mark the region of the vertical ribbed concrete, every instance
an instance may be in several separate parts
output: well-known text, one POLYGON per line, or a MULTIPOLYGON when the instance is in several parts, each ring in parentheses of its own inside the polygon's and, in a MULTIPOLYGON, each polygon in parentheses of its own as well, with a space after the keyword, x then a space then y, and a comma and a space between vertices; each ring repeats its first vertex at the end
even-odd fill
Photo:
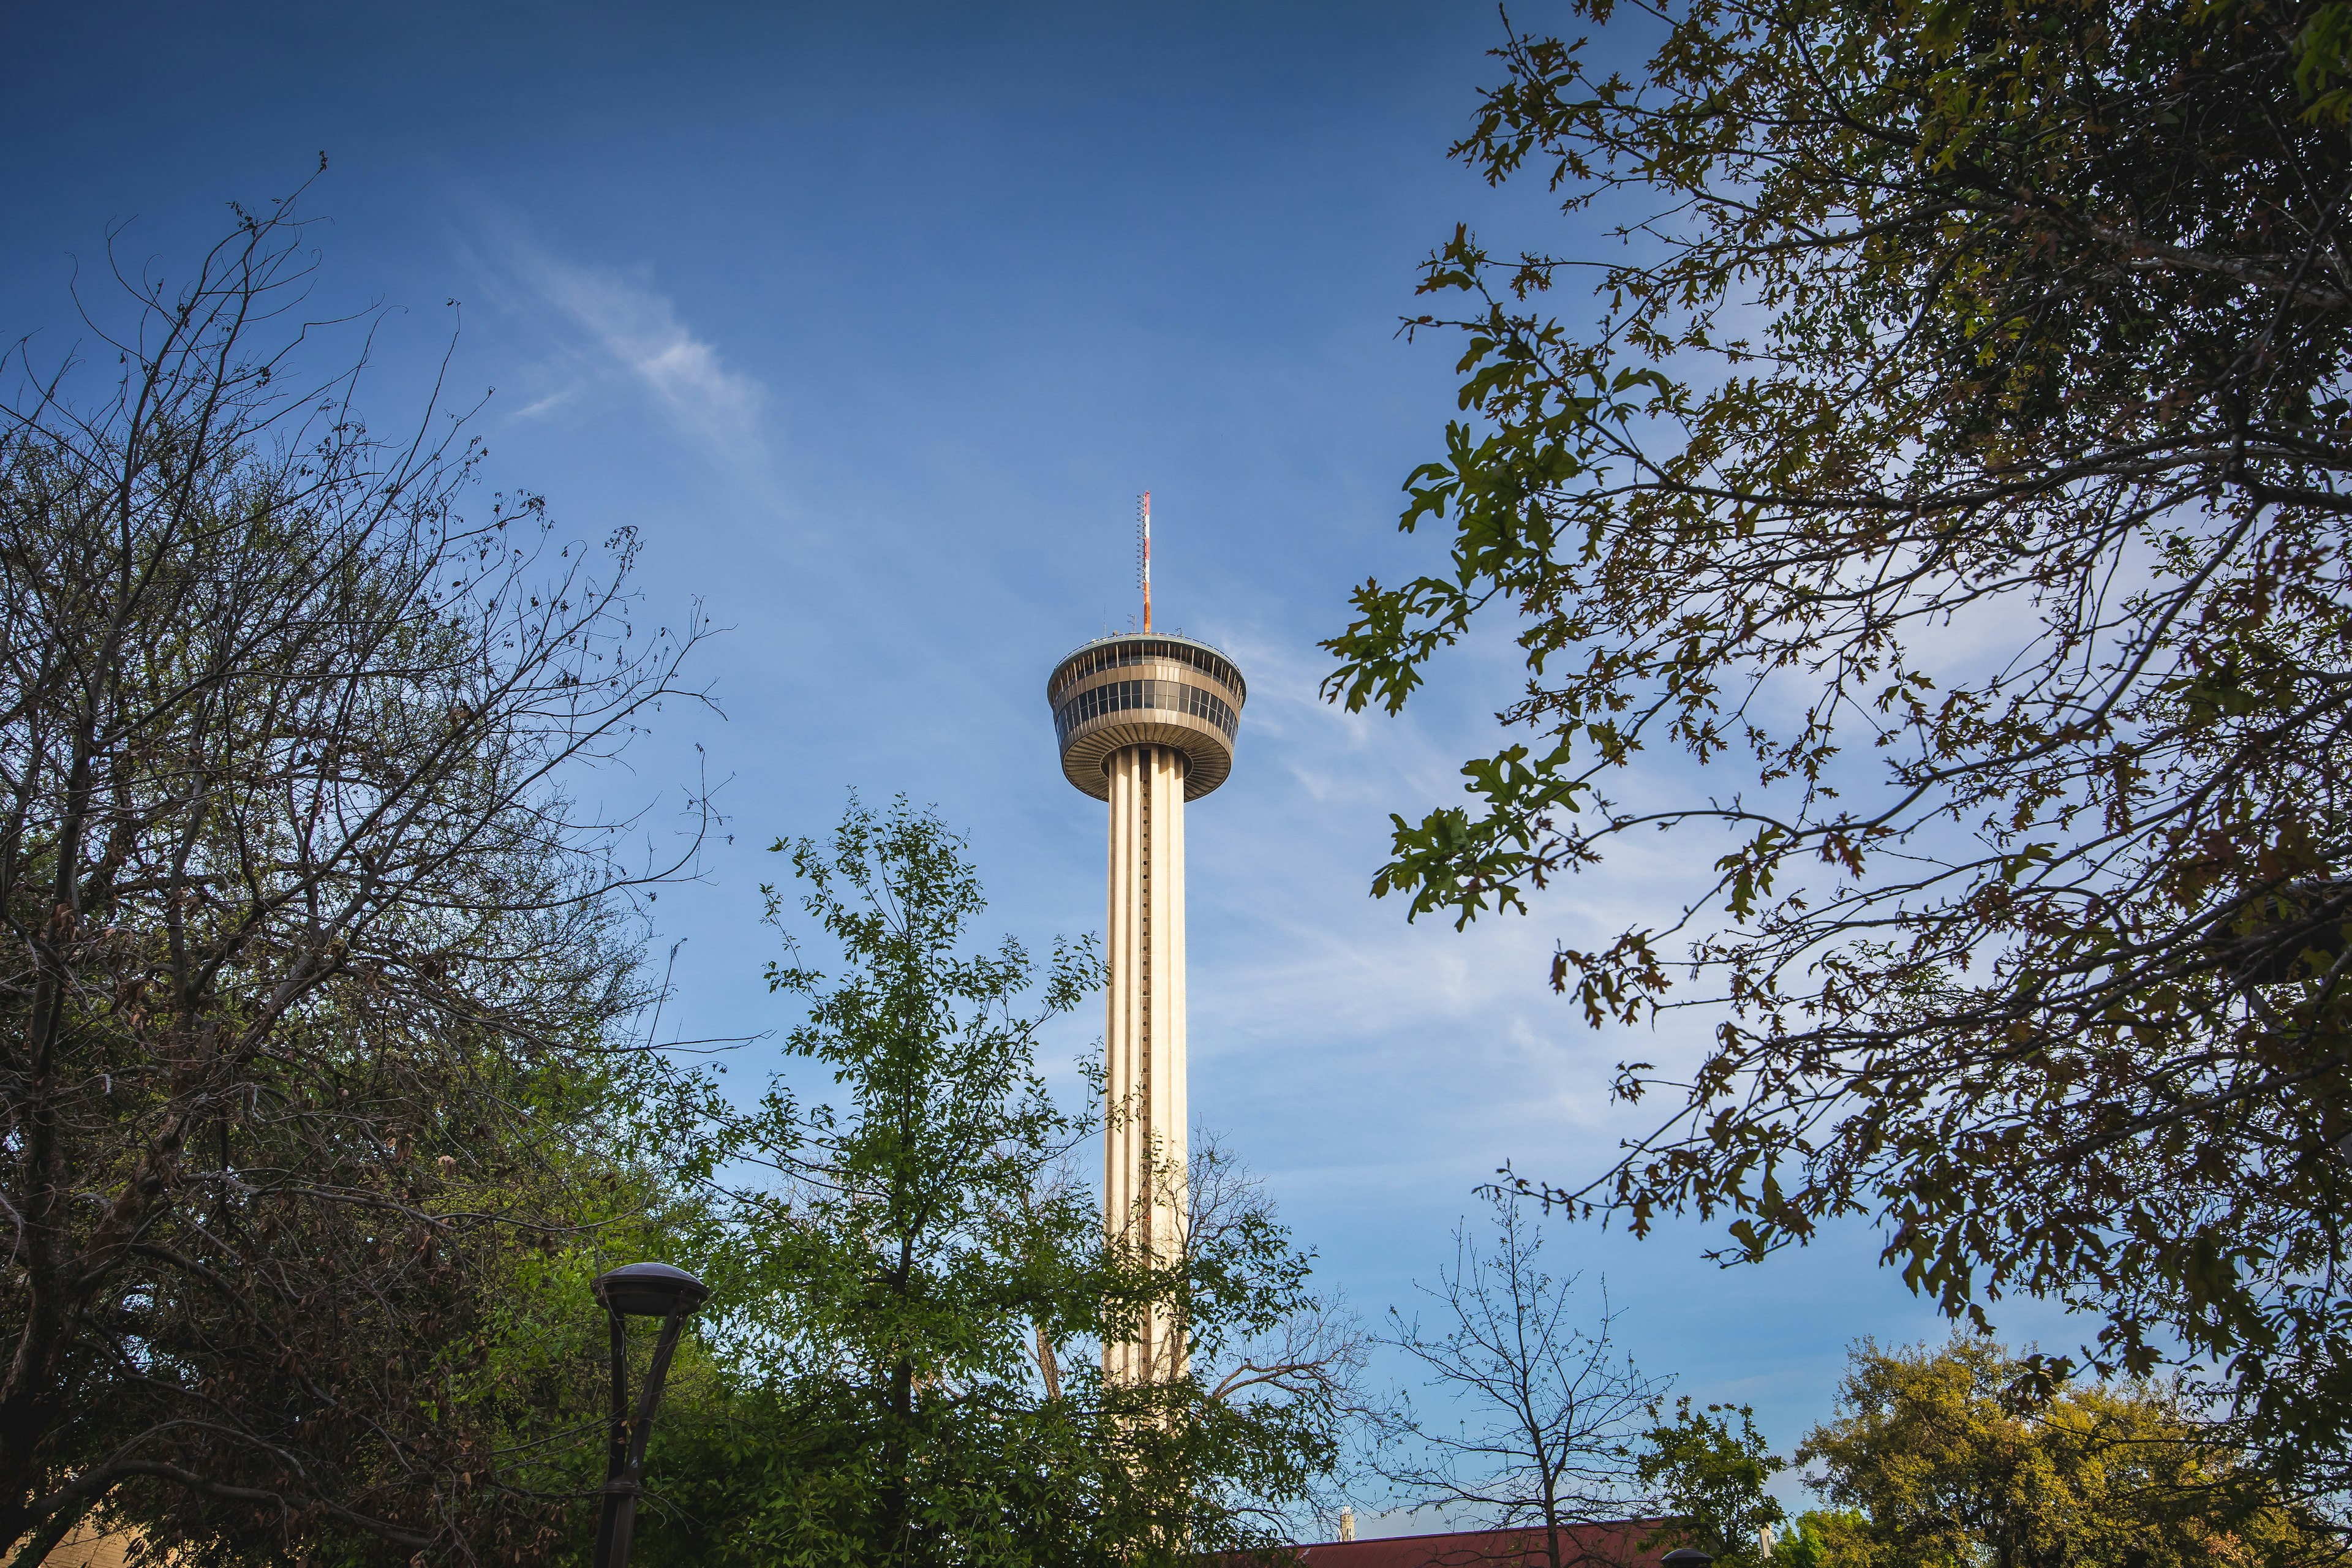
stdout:
MULTIPOLYGON (((1109 818, 1108 1058, 1105 1205, 1108 1232, 1171 1262, 1182 1248, 1187 1148, 1183 816, 1185 757, 1169 745, 1137 745, 1115 752, 1108 761, 1109 818)), ((1132 1342, 1105 1346, 1106 1375, 1122 1381, 1162 1380, 1181 1373, 1188 1360, 1181 1328, 1157 1309, 1132 1342)))

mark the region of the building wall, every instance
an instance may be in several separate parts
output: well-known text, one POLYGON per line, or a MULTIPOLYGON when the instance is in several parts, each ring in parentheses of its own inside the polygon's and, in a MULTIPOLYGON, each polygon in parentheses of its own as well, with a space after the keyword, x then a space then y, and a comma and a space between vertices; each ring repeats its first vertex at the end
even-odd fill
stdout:
POLYGON ((130 1549, 138 1543, 138 1536, 128 1533, 106 1533, 85 1522, 51 1552, 45 1561, 44 1568, 125 1568, 130 1549))
MULTIPOLYGON (((1545 1531, 1521 1529, 1450 1532, 1307 1544, 1295 1548, 1296 1560, 1307 1568, 1549 1568, 1550 1557, 1545 1531)), ((1657 1568, 1662 1557, 1677 1543, 1664 1534, 1669 1520, 1611 1520, 1562 1527, 1561 1568, 1657 1568)))

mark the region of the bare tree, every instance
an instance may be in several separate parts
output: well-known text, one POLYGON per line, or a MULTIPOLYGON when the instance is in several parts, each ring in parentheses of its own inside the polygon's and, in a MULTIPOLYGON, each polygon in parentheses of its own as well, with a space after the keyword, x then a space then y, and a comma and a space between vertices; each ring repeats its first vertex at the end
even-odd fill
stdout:
POLYGON ((481 518, 457 510, 482 449, 431 406, 404 440, 373 436, 352 405, 358 366, 307 382, 310 254, 289 200, 247 214, 183 282, 115 267, 132 310, 82 309, 116 378, 94 402, 74 397, 89 362, 36 377, 18 345, 19 393, 0 405, 0 1540, 32 1564, 93 1510, 135 1519, 152 1539, 203 1543, 265 1531, 289 1543, 320 1529, 446 1561, 539 1551, 499 1437, 521 1416, 479 1391, 509 1252, 566 1224, 558 1157, 642 992, 627 895, 677 864, 623 865, 622 827, 574 811, 564 777, 614 751, 667 695, 700 623, 640 633, 625 581, 635 543, 625 531, 593 552, 551 533, 538 497, 500 495, 481 518))
POLYGON ((1354 1311, 1337 1295, 1307 1289, 1308 1258, 1267 1245, 1287 1239, 1262 1182, 1216 1135, 1195 1131, 1187 1163, 1185 1244, 1192 1292, 1237 1296, 1234 1285, 1260 1290, 1279 1284, 1281 1310, 1260 1313, 1233 1310, 1234 1303, 1213 1314, 1223 1327, 1202 1332, 1198 1307, 1191 1312, 1194 1380, 1206 1398, 1222 1404, 1251 1398, 1277 1398, 1328 1409, 1337 1424, 1353 1421, 1368 1408, 1361 1383, 1370 1342, 1354 1311))
MULTIPOLYGON (((1260 1550, 1294 1541, 1312 1520, 1332 1521, 1341 1506, 1358 1436, 1380 1417, 1363 1384, 1371 1341, 1342 1295, 1317 1286, 1311 1252, 1298 1248, 1261 1179, 1215 1133, 1193 1129, 1181 1183, 1165 1163, 1154 1163, 1156 1199, 1181 1215, 1180 1255, 1162 1260, 1125 1235, 1107 1239, 1102 1296, 1089 1295, 1052 1326, 1037 1322, 1037 1363, 1049 1396, 1059 1397, 1069 1344, 1128 1333, 1140 1312, 1156 1309, 1180 1328, 1182 1356, 1148 1387, 1111 1386, 1108 1399, 1130 1430, 1148 1427, 1169 1441, 1145 1440, 1139 1472, 1157 1465, 1186 1498, 1185 1556, 1211 1537, 1260 1550)), ((1050 1191, 1058 1199, 1087 1188, 1067 1163, 1055 1168, 1050 1191)))
POLYGON ((1642 1514, 1647 1506, 1636 1475, 1637 1443, 1647 1432, 1667 1381, 1644 1376, 1612 1341, 1614 1318, 1605 1296, 1590 1330, 1570 1318, 1577 1275, 1553 1278, 1538 1263, 1542 1236, 1516 1202, 1496 1199, 1493 1248, 1483 1252, 1465 1225, 1455 1230, 1456 1261, 1434 1290, 1422 1287, 1443 1309, 1442 1326, 1431 1331, 1391 1308, 1392 1332, 1381 1340, 1416 1359, 1455 1414, 1454 1420, 1417 1414, 1407 1397, 1385 1435, 1378 1471, 1412 1508, 1467 1512, 1493 1527, 1538 1532, 1549 1568, 1610 1559, 1607 1548, 1638 1545, 1635 1540, 1597 1536, 1580 1528, 1642 1514))

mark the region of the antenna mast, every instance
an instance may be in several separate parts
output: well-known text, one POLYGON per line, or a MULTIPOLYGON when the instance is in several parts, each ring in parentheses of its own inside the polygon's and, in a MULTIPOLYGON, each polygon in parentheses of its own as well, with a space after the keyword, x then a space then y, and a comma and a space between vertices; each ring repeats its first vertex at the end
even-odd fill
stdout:
POLYGON ((1143 602, 1142 629, 1148 633, 1151 628, 1150 518, 1150 493, 1147 490, 1139 497, 1138 531, 1139 578, 1143 602))

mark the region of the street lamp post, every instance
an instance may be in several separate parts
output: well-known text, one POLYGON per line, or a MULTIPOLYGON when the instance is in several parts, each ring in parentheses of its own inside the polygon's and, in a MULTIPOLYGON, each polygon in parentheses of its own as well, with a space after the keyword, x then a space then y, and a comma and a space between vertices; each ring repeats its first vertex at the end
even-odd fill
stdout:
POLYGON ((611 1363, 611 1405, 607 1473, 603 1493, 593 1568, 626 1568, 646 1454, 655 1411, 685 1320, 709 1294, 709 1287, 690 1274, 667 1265, 650 1262, 629 1265, 605 1273, 593 1280, 593 1290, 609 1315, 611 1363), (663 1319, 658 1340, 632 1419, 627 1394, 626 1319, 632 1315, 663 1319))

